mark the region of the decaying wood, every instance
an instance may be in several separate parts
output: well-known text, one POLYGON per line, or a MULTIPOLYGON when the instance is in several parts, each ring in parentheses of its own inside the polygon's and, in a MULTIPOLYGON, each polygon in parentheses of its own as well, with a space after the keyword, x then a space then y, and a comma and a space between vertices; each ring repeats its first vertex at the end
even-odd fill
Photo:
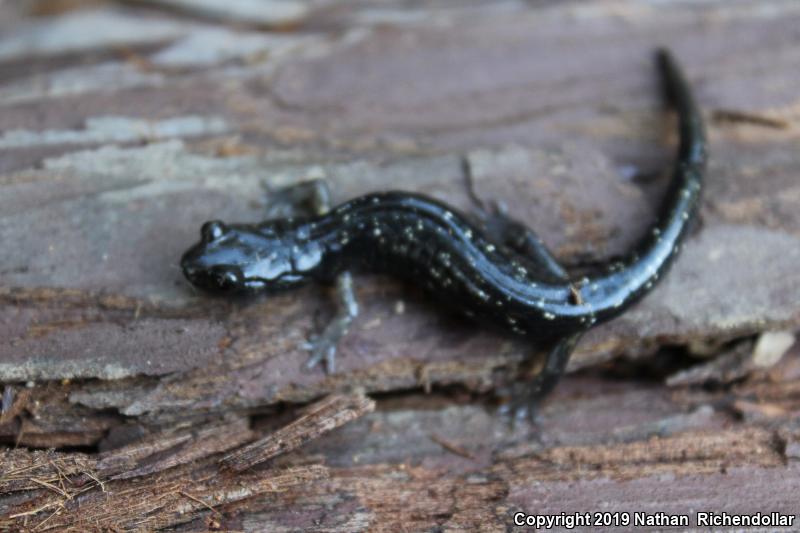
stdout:
MULTIPOLYGON (((288 451, 287 462, 235 474, 223 466, 219 448, 209 447, 205 456, 176 466, 162 461, 148 472, 140 471, 136 479, 116 475, 122 465, 139 463, 148 456, 160 457, 169 449, 180 455, 179 443, 205 443, 211 431, 220 437, 233 434, 233 426, 220 424, 203 437, 189 441, 180 433, 166 439, 164 448, 143 444, 109 452, 100 459, 80 453, 9 450, 4 453, 0 484, 9 514, 3 526, 27 524, 29 528, 43 530, 65 528, 76 531, 112 526, 141 531, 180 524, 192 530, 217 525, 223 529, 287 530, 316 529, 328 531, 426 529, 438 525, 446 528, 499 530, 509 523, 511 512, 536 506, 537 512, 576 512, 613 503, 623 510, 681 512, 689 497, 695 506, 732 511, 744 502, 752 512, 765 508, 792 513, 798 481, 795 462, 798 434, 792 423, 780 422, 771 429, 750 425, 732 426, 731 414, 708 407, 714 399, 675 395, 661 386, 635 387, 572 379, 543 414, 547 429, 541 439, 532 438, 537 431, 525 428, 514 431, 480 406, 469 404, 431 411, 404 400, 384 411, 370 414, 307 447, 288 451), (440 446, 441 439, 461 443, 471 457, 464 457, 440 446), (636 490, 650 494, 645 502, 633 498, 636 490), (628 426, 607 424, 621 415, 628 426), (407 462, 409 457, 424 458, 420 465, 407 462), (425 435, 433 428, 444 437, 425 435), (611 404, 619 405, 621 412, 610 412, 611 404), (587 390, 597 393, 592 398, 580 393, 587 390)), ((336 417, 330 406, 342 400, 325 400, 308 410, 336 417)), ((311 431, 319 423, 307 414, 289 425, 311 431)), ((747 398, 753 389, 740 393, 747 398)))
POLYGON ((795 37, 800 8, 793 0, 711 2, 527 2, 519 0, 395 3, 328 0, 241 2, 162 0, 128 2, 39 0, 0 3, 0 442, 0 530, 341 531, 508 530, 514 512, 659 511, 675 513, 696 509, 795 513, 798 488, 800 351, 785 341, 800 323, 799 52, 795 37), (651 221, 666 182, 675 123, 663 110, 651 51, 667 44, 682 62, 708 119, 711 155, 701 220, 667 279, 633 311, 586 334, 571 363, 571 374, 542 408, 537 426, 511 428, 495 414, 492 392, 533 348, 445 314, 416 288, 383 277, 359 276, 357 289, 362 312, 340 348, 337 374, 303 370, 304 343, 335 310, 321 287, 255 300, 217 300, 192 291, 177 268, 178 258, 207 218, 247 222, 261 219, 268 189, 311 178, 328 178, 337 200, 388 187, 425 192, 466 210, 474 209, 464 186, 463 159, 468 160, 480 198, 499 200, 538 233, 564 264, 580 269, 626 251, 651 221), (780 339, 766 352, 758 340, 780 339))
POLYGON ((0 528, 28 527, 39 530, 60 529, 79 531, 117 527, 126 530, 152 530, 189 521, 199 511, 221 514, 215 508, 259 495, 284 492, 295 486, 304 486, 328 477, 328 468, 319 464, 273 468, 256 472, 242 472, 255 464, 288 452, 312 435, 319 435, 367 412, 375 404, 361 395, 331 397, 311 406, 305 415, 274 434, 239 449, 237 454, 220 459, 218 454, 249 440, 251 432, 241 420, 206 427, 190 432, 184 431, 141 442, 106 453, 99 458, 82 454, 69 454, 7 450, 2 458, 0 488, 5 494, 28 493, 22 502, 13 502, 5 519, 0 521, 0 528), (286 445, 268 448, 277 441, 286 445), (255 458, 256 449, 264 453, 255 458))
POLYGON ((375 409, 375 403, 361 394, 347 396, 334 395, 312 406, 300 419, 275 433, 232 452, 222 458, 222 464, 236 472, 241 472, 281 454, 293 450, 314 439, 318 438, 326 433, 375 409))

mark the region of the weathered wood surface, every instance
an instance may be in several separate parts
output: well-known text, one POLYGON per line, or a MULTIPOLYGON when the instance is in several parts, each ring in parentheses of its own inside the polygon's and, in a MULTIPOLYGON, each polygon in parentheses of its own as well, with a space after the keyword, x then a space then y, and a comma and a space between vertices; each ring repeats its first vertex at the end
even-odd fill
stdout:
POLYGON ((800 6, 792 0, 674 3, 473 1, 414 2, 265 1, 255 16, 244 2, 227 2, 229 12, 185 1, 117 2, 0 2, 0 322, 0 383, 5 384, 0 439, 14 447, 0 457, 0 528, 234 529, 247 531, 505 529, 513 512, 747 510, 796 512, 797 474, 798 350, 790 350, 776 367, 766 341, 753 350, 751 338, 766 330, 794 330, 800 322, 800 135, 800 41, 800 6), (588 264, 626 250, 650 221, 665 183, 673 124, 662 111, 651 51, 668 44, 684 64, 710 122, 711 158, 702 221, 668 278, 637 308, 586 336, 572 362, 572 370, 589 369, 567 380, 543 409, 540 427, 510 430, 491 412, 490 392, 530 348, 449 317, 413 288, 377 276, 358 278, 363 313, 342 347, 337 375, 304 371, 302 343, 333 307, 317 286, 275 298, 230 302, 196 295, 181 278, 176 262, 205 219, 256 221, 264 208, 263 181, 275 186, 315 177, 329 178, 338 199, 388 187, 423 191, 469 210, 460 161, 469 158, 481 196, 504 200, 513 214, 530 224, 568 265, 588 264), (292 404, 354 389, 381 394, 371 415, 363 397, 301 417, 292 404), (245 474, 232 474, 231 464, 267 458, 245 474), (274 435, 305 445, 288 451, 274 435), (70 448, 62 452, 33 452, 26 448, 70 448), (718 357, 707 364, 684 356, 718 357))

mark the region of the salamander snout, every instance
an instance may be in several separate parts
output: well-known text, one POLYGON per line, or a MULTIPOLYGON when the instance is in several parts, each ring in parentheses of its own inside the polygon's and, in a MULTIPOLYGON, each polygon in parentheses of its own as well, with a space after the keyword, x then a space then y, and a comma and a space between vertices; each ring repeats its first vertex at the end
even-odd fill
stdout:
POLYGON ((241 224, 227 225, 219 221, 209 221, 202 226, 200 241, 196 243, 183 254, 180 264, 186 279, 197 288, 219 293, 273 291, 280 291, 300 285, 311 280, 316 268, 320 268, 325 250, 321 244, 308 238, 300 239, 284 221, 256 226, 241 224))
POLYGON ((240 290, 244 288, 244 277, 239 267, 232 265, 217 265, 206 268, 200 267, 194 263, 185 259, 182 262, 182 269, 185 276, 192 284, 200 288, 216 292, 232 292, 240 290))
POLYGON ((200 288, 216 292, 232 292, 244 288, 244 276, 241 269, 236 263, 238 257, 237 252, 224 242, 228 236, 232 234, 229 227, 220 221, 216 220, 204 223, 200 232, 202 239, 186 252, 181 259, 181 268, 188 281, 193 285, 200 288))

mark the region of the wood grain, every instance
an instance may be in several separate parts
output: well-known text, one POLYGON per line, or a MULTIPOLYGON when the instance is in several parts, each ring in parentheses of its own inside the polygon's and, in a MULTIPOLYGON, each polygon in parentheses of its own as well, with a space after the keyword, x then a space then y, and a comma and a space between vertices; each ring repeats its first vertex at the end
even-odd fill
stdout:
POLYGON ((240 0, 229 6, 171 0, 115 2, 42 0, 0 3, 0 382, 4 397, 0 424, 0 527, 12 530, 347 531, 508 530, 515 512, 550 513, 610 510, 680 513, 692 509, 796 512, 800 352, 794 347, 773 366, 761 367, 752 342, 766 331, 795 331, 800 321, 800 152, 799 6, 793 0, 668 2, 425 1, 409 3, 324 0, 265 2, 255 14, 240 0), (270 187, 321 177, 330 180, 337 200, 392 187, 424 192, 467 210, 472 209, 463 184, 462 159, 469 160, 480 196, 502 201, 574 269, 626 251, 652 220, 665 185, 674 145, 674 123, 661 102, 652 51, 668 45, 684 65, 708 121, 711 156, 701 220, 667 279, 634 310, 586 335, 570 365, 571 374, 542 409, 538 426, 511 428, 494 413, 493 389, 513 379, 513 368, 532 348, 448 315, 416 288, 374 275, 357 278, 362 314, 341 346, 337 375, 304 370, 302 344, 334 310, 327 289, 318 286, 271 298, 226 301, 195 293, 183 280, 176 261, 207 218, 246 222, 260 219, 270 187))

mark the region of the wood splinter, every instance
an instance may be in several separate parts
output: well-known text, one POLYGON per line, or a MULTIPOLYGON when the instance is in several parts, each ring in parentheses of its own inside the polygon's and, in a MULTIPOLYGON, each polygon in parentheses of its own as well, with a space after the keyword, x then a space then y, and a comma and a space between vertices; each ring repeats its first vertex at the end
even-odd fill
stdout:
POLYGON ((240 472, 285 453, 289 452, 318 437, 374 410, 376 403, 361 392, 347 395, 331 395, 316 403, 311 405, 301 417, 270 435, 232 452, 221 459, 221 465, 239 473, 240 472))

